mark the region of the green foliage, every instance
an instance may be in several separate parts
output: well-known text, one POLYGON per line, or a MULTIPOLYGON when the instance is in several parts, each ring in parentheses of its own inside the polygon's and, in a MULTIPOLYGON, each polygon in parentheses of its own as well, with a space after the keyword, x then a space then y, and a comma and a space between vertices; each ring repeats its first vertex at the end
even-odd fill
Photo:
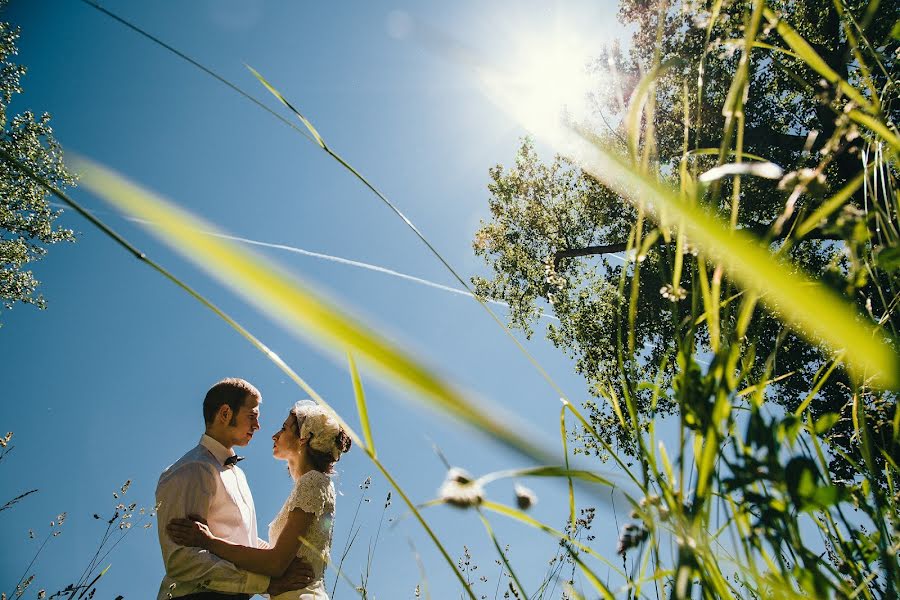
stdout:
MULTIPOLYGON (((598 91, 594 120, 605 125, 590 134, 605 150, 631 157, 638 169, 693 198, 738 229, 762 239, 776 255, 835 290, 862 312, 883 314, 888 332, 896 335, 891 291, 898 261, 885 236, 897 229, 892 223, 896 162, 891 153, 897 89, 889 78, 897 59, 898 42, 890 37, 891 19, 875 19, 875 14, 898 14, 898 3, 829 2, 769 3, 765 11, 745 2, 672 3, 658 19, 657 9, 646 3, 629 0, 620 3, 620 17, 637 27, 630 56, 613 49, 594 63, 612 83, 625 82, 621 90, 598 91), (747 161, 772 161, 785 173, 774 180, 747 161), (747 44, 744 37, 752 17, 759 21, 758 34, 747 44), (711 180, 713 167, 729 175, 711 180), (632 95, 628 108, 618 99, 632 95)), ((472 279, 478 294, 510 304, 509 324, 531 336, 543 301, 561 321, 547 326, 547 338, 572 357, 594 400, 588 403, 592 423, 619 449, 634 454, 638 449, 607 398, 625 396, 624 381, 651 381, 654 367, 666 362, 673 367, 662 372, 663 381, 674 385, 680 376, 675 358, 682 344, 690 352, 713 353, 739 331, 734 347, 748 375, 758 378, 768 370, 773 383, 766 388, 766 397, 791 411, 807 396, 809 382, 831 357, 820 333, 812 337, 788 315, 791 305, 767 303, 768 310, 758 310, 751 286, 739 281, 719 257, 697 254, 701 240, 675 236, 678 225, 656 214, 656 228, 647 223, 655 199, 642 196, 637 204, 602 181, 608 173, 592 171, 562 155, 542 164, 531 141, 525 140, 512 165, 490 169, 491 217, 476 234, 473 247, 491 268, 491 276, 472 279)), ((845 414, 852 377, 841 362, 808 405, 814 415, 845 414)), ((672 394, 655 395, 647 386, 632 391, 640 427, 645 429, 655 416, 675 413, 680 405, 672 394)), ((852 456, 857 453, 846 417, 838 422, 830 441, 852 456)), ((833 469, 852 478, 852 464, 835 451, 833 469)), ((585 452, 601 451, 587 434, 581 438, 585 452)))
MULTIPOLYGON (((75 241, 71 230, 55 226, 54 222, 60 213, 49 204, 49 192, 33 180, 5 162, 0 162, 0 304, 8 310, 18 303, 31 304, 43 309, 46 299, 38 292, 39 282, 27 266, 45 256, 49 245, 64 241, 75 241)), ((19 29, 6 22, 0 23, 0 148, 15 157, 59 188, 75 185, 75 177, 67 171, 62 161, 61 148, 53 136, 49 114, 36 115, 30 111, 9 115, 9 106, 14 96, 22 91, 20 82, 26 71, 25 67, 14 62, 19 29)), ((7 4, 4 0, 0 4, 0 10, 7 4)))
POLYGON ((896 393, 879 388, 870 371, 853 371, 851 354, 860 348, 828 342, 820 328, 859 324, 895 348, 898 281, 897 90, 893 77, 899 44, 890 34, 898 2, 690 2, 658 4, 624 0, 619 14, 637 27, 631 55, 624 58, 614 49, 596 64, 613 64, 609 79, 627 84, 596 105, 606 129, 587 133, 579 122, 574 137, 597 145, 594 153, 575 143, 572 154, 541 163, 530 140, 524 142, 512 166, 490 169, 491 218, 476 235, 473 246, 493 271, 491 277, 473 279, 479 294, 511 304, 510 324, 532 335, 541 301, 550 305, 561 324, 548 326, 547 337, 572 356, 596 400, 586 403, 592 421, 576 437, 584 450, 621 461, 622 450, 636 457, 638 469, 626 467, 643 494, 620 538, 619 553, 634 557, 623 591, 640 597, 896 597, 900 590, 897 477, 900 427, 896 393), (794 271, 797 284, 809 273, 858 311, 812 324, 796 317, 797 311, 813 313, 828 294, 776 296, 769 282, 754 282, 711 239, 714 223, 691 224, 695 206, 748 235, 794 271), (655 435, 657 416, 678 415, 679 439, 673 455, 655 435), (632 94, 629 108, 616 100, 632 94))

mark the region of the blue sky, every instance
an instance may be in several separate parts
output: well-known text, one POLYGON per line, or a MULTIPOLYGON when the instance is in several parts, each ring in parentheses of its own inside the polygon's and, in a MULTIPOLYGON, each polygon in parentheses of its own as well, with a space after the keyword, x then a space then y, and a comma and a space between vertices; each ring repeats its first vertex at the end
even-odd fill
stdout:
MULTIPOLYGON (((35 567, 36 585, 52 592, 78 577, 103 531, 91 514, 110 512, 113 491, 130 478, 129 500, 151 506, 157 474, 195 444, 203 428, 199 407, 206 389, 223 376, 242 376, 263 392, 262 432, 272 433, 301 392, 270 362, 206 309, 115 245, 72 212, 59 222, 78 231, 79 243, 55 248, 35 269, 50 305, 46 312, 20 307, 4 314, 0 338, 5 398, 0 407, 0 428, 14 432, 15 450, 0 463, 1 501, 33 487, 41 490, 0 516, 5 551, 0 567, 0 590, 11 590, 56 514, 68 511, 62 534, 49 543, 35 567)), ((465 277, 485 271, 471 249, 471 238, 487 212, 488 167, 511 162, 524 129, 485 97, 471 66, 421 42, 415 32, 436 31, 501 68, 515 63, 524 46, 533 50, 558 38, 580 39, 597 50, 623 32, 613 2, 377 3, 345 4, 247 1, 139 2, 116 0, 104 4, 278 108, 243 65, 258 69, 306 114, 332 146, 387 194, 465 277)), ((65 149, 104 163, 236 236, 361 261, 454 287, 454 280, 400 220, 317 147, 211 78, 77 0, 12 0, 0 17, 22 27, 19 61, 30 68, 13 110, 51 111, 56 136, 65 149)), ((558 446, 558 398, 475 301, 370 270, 259 246, 258 251, 312 284, 457 383, 520 416, 552 447, 558 446)), ((378 453, 416 502, 430 500, 441 483, 445 470, 432 448, 437 444, 452 463, 478 474, 527 465, 525 460, 364 373, 378 453)), ((357 423, 347 366, 297 339, 88 193, 77 187, 71 194, 154 258, 233 315, 284 358, 351 423, 357 423)), ((370 590, 379 598, 410 598, 421 578, 409 541, 420 552, 433 598, 458 597, 460 590, 426 536, 395 499, 386 516, 400 523, 384 528, 371 569, 370 590)), ((351 452, 339 463, 335 555, 344 547, 363 479, 374 478, 360 514, 361 530, 344 568, 357 581, 389 487, 361 452, 351 452)), ((153 529, 134 531, 109 557, 100 597, 150 598, 163 572, 153 529)), ((462 556, 465 543, 489 582, 476 588, 492 598, 496 579, 495 553, 475 514, 437 507, 425 513, 453 557, 462 556)), ((263 435, 242 452, 263 532, 289 490, 290 480, 263 435)), ((535 590, 557 548, 553 539, 496 518, 493 523, 529 591, 535 590)), ((570 361, 537 333, 527 347, 573 399, 586 393, 570 361)), ((527 481, 541 497, 533 516, 561 529, 566 516, 563 485, 527 481)), ((597 550, 615 560, 616 531, 625 514, 601 507, 595 528, 597 550)), ((512 502, 512 483, 503 481, 488 488, 491 499, 512 502)), ((336 596, 354 596, 343 583, 336 596)), ((583 495, 581 506, 598 503, 583 495)))

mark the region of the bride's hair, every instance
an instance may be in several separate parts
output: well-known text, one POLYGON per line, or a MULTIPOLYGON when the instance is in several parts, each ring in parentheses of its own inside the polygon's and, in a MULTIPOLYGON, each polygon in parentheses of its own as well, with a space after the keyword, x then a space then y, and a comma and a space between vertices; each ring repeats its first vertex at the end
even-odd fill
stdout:
POLYGON ((351 440, 338 421, 329 411, 309 400, 304 400, 296 403, 290 412, 294 417, 293 432, 300 438, 308 437, 307 446, 307 454, 313 467, 318 471, 328 474, 334 473, 334 464, 339 460, 341 455, 349 450, 351 446, 351 440))

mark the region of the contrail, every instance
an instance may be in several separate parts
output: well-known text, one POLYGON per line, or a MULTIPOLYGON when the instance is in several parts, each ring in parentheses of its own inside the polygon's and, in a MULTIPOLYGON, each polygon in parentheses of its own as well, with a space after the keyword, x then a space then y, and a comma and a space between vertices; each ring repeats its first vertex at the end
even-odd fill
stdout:
MULTIPOLYGON (((470 292, 377 265, 308 250, 293 246, 262 241, 221 233, 202 230, 196 230, 200 233, 245 244, 275 249, 364 269, 388 275, 444 291, 472 298, 475 296, 470 292)), ((153 222, 133 217, 115 214, 124 220, 148 226, 157 226, 153 222)), ((509 308, 508 303, 499 300, 487 299, 487 302, 509 308)), ((557 317, 541 311, 540 317, 560 321, 557 317)), ((65 209, 69 207, 51 201, 52 206, 65 209)))

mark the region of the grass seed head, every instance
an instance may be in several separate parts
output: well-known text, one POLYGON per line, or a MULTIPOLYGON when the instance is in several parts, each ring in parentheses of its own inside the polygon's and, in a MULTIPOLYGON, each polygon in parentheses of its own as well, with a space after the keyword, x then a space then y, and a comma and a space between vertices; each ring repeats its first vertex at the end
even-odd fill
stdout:
POLYGON ((470 474, 462 469, 456 468, 452 468, 448 471, 446 479, 438 492, 440 499, 447 503, 460 508, 467 508, 479 505, 484 501, 484 490, 482 486, 478 481, 474 480, 470 474))
POLYGON ((527 510, 537 503, 537 495, 530 489, 517 483, 514 487, 515 490, 516 502, 518 506, 521 510, 527 510))

